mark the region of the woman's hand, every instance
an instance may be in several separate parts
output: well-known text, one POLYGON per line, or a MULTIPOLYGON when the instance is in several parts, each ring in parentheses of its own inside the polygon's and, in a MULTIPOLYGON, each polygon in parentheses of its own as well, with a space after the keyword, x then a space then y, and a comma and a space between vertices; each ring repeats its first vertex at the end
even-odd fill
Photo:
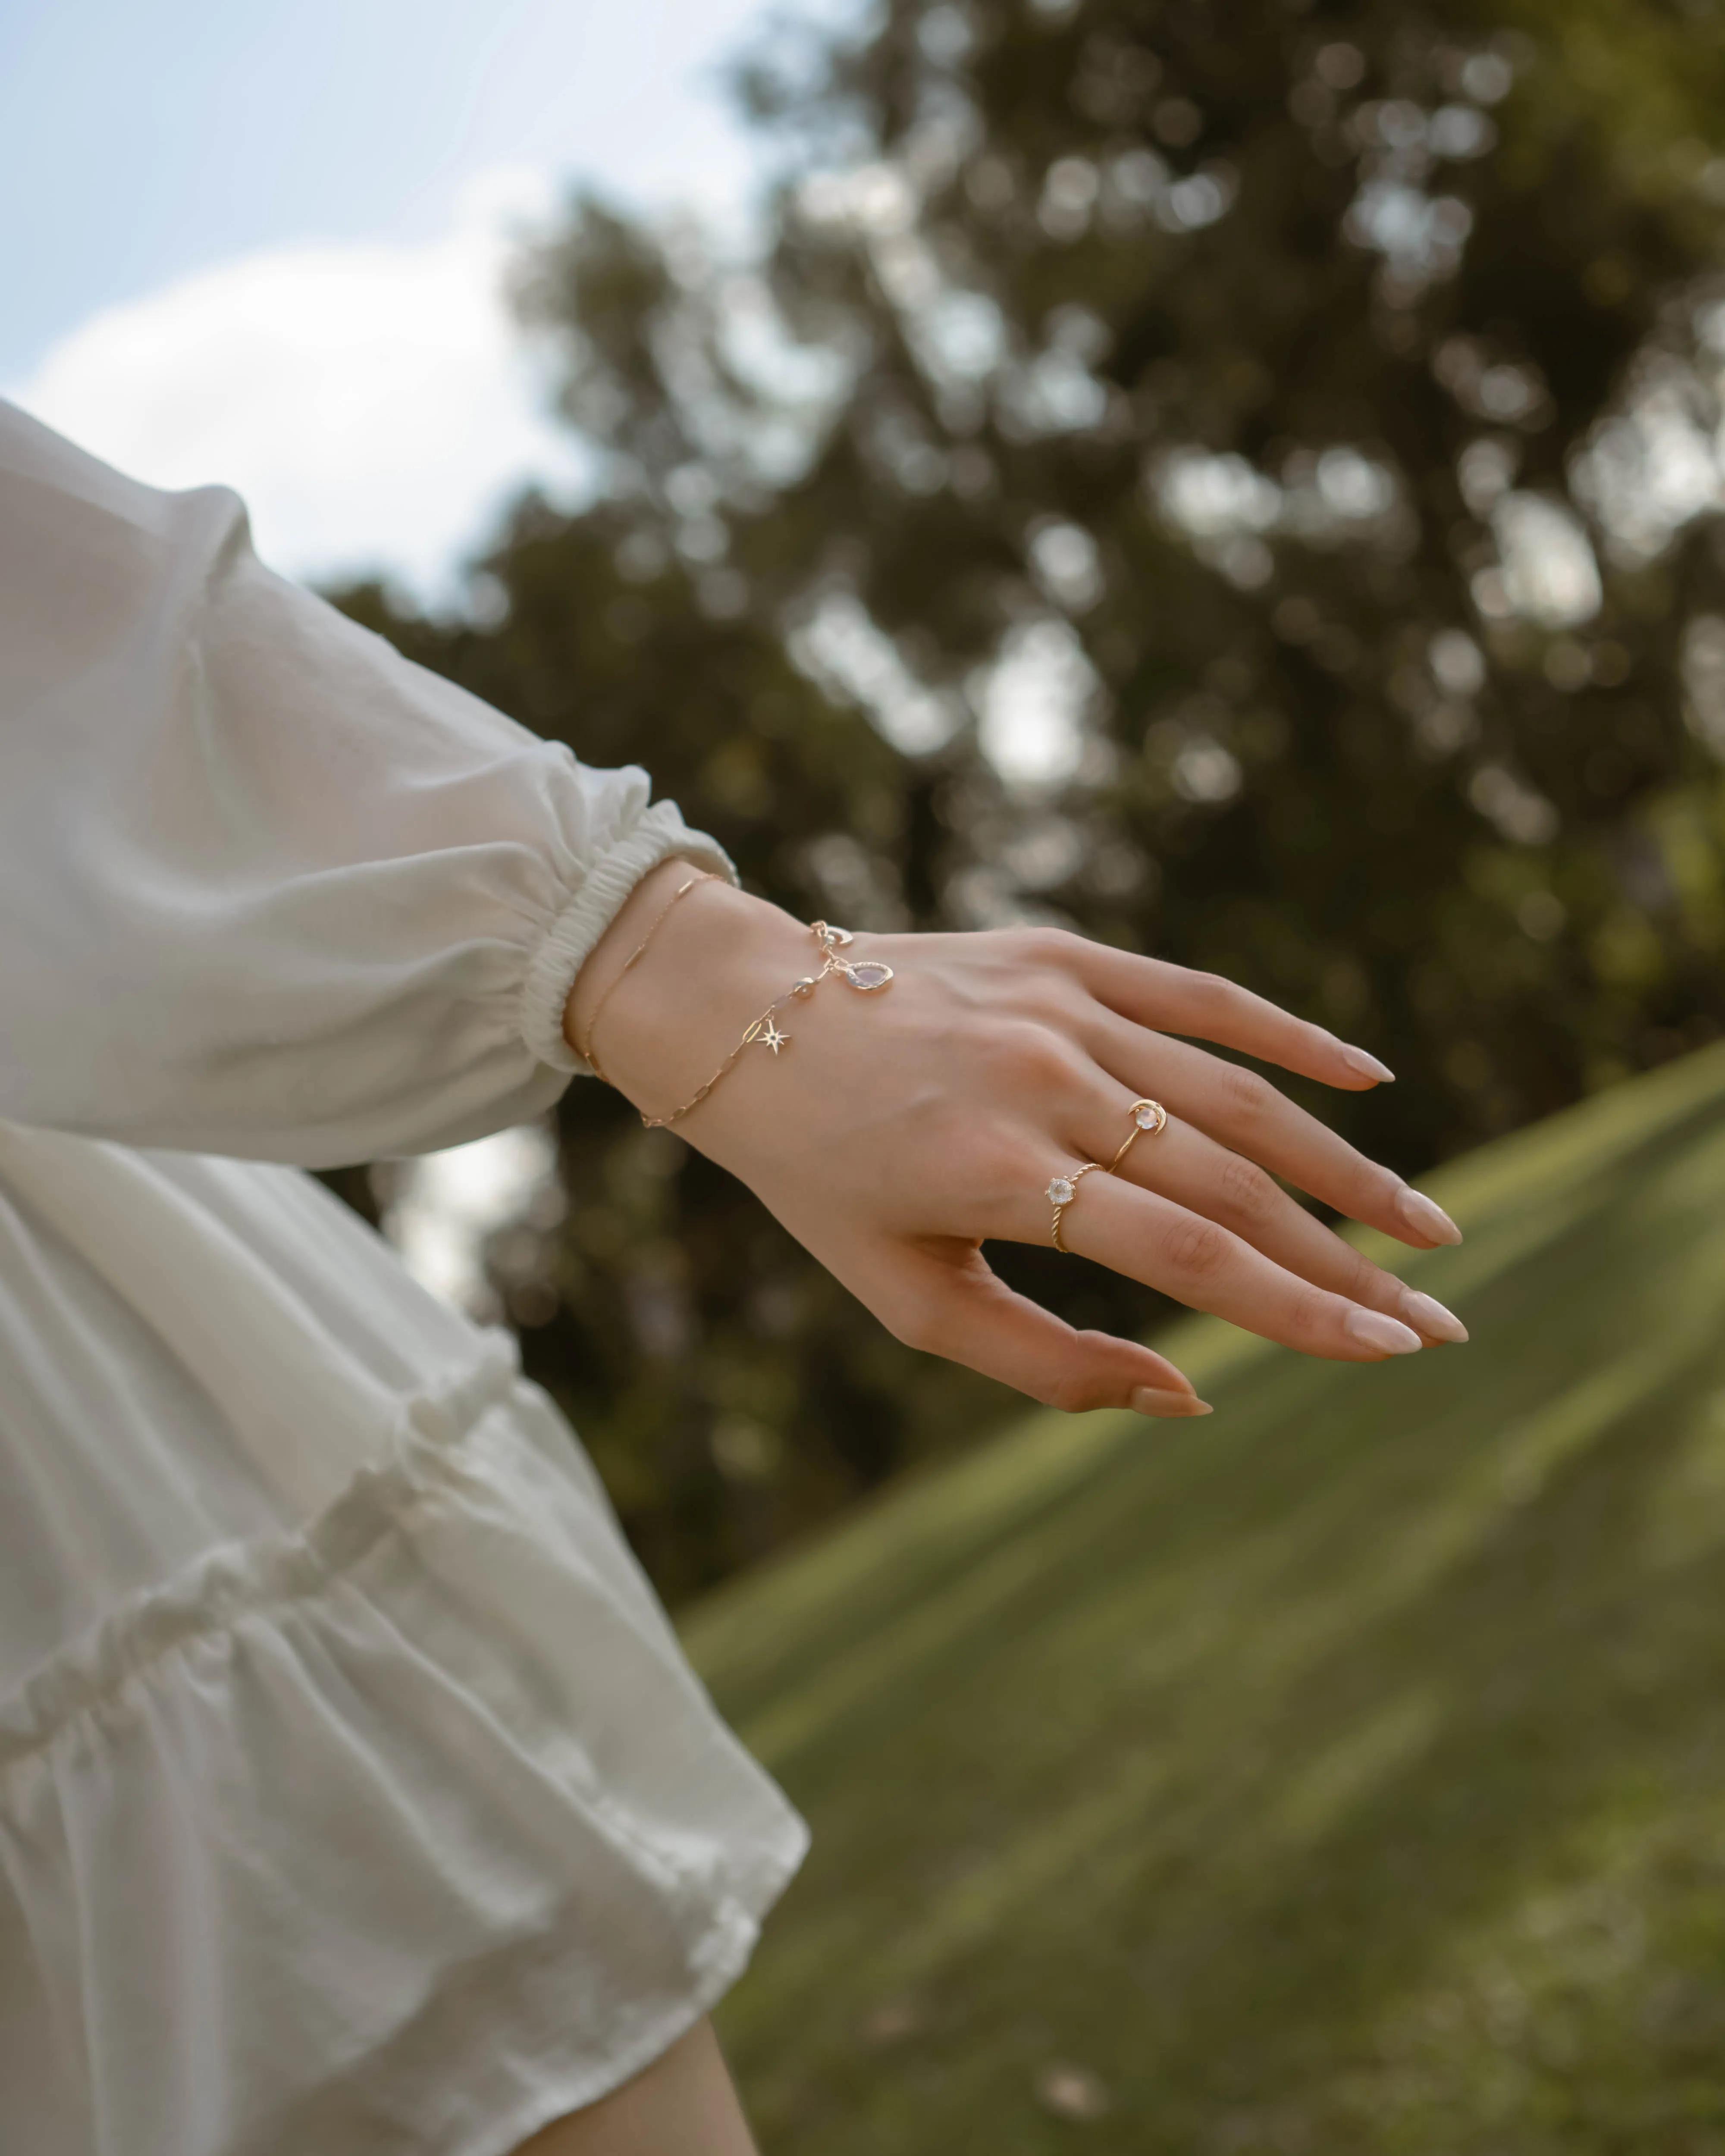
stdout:
MULTIPOLYGON (((1065 932, 1031 929, 958 934, 859 935, 844 955, 893 967, 891 985, 862 993, 836 973, 777 1014, 783 1048, 754 1041, 713 1091, 675 1127, 689 1142, 746 1182, 788 1229, 901 1339, 983 1372, 1062 1409, 1127 1404, 1151 1415, 1207 1412, 1175 1367, 1139 1342, 1074 1329, 1000 1282, 980 1255, 983 1240, 1049 1241, 1050 1178, 1115 1156, 1141 1097, 1164 1104, 1168 1127, 1139 1136, 1115 1173, 1085 1176, 1063 1218, 1066 1246, 1185 1302, 1316 1356, 1368 1362, 1468 1336, 1448 1311, 1371 1263, 1294 1203, 1276 1177, 1418 1249, 1461 1240, 1437 1205, 1361 1155, 1258 1075, 1174 1035, 1205 1038, 1344 1090, 1362 1091, 1392 1075, 1364 1052, 1217 978, 1112 950, 1065 932)), ((811 932, 778 909, 710 880, 673 906, 632 969, 624 963, 691 869, 671 860, 644 879, 583 968, 571 996, 566 1030, 578 1045, 603 998, 593 1046, 610 1079, 647 1115, 667 1114, 709 1079, 753 1017, 821 963, 811 932)))

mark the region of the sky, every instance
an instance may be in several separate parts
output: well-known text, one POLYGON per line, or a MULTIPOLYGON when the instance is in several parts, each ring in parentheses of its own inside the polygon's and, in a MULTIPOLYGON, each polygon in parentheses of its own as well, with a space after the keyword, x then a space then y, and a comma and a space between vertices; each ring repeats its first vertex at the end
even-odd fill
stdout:
POLYGON ((289 573, 324 578, 380 569, 424 598, 445 592, 511 491, 529 475, 569 492, 581 476, 571 445, 544 418, 542 390, 503 307, 500 286, 517 242, 581 181, 639 204, 693 204, 726 219, 742 213, 759 157, 728 105, 722 67, 765 23, 762 0, 0 0, 0 392, 121 467, 162 486, 227 482, 248 497, 261 552, 289 573))
MULTIPOLYGON (((691 206, 721 225, 740 223, 762 168, 725 93, 723 67, 768 21, 764 0, 0 0, 0 393, 134 476, 170 489, 223 482, 245 496, 259 552, 277 568, 315 583, 378 572, 422 603, 450 600, 511 495, 528 480, 573 495, 583 477, 572 443, 545 417, 543 390, 501 297, 519 242, 581 182, 641 207, 691 206)), ((522 1209, 547 1174, 543 1132, 508 1131, 421 1163, 393 1188, 389 1226, 412 1270, 439 1292, 490 1314, 478 1254, 485 1231, 522 1209)), ((1033 778, 1072 733, 1048 713, 1074 696, 1072 654, 1050 633, 996 680, 983 728, 1024 744, 1033 778)), ((797 16, 852 20, 867 0, 793 0, 797 16)), ((891 655, 877 633, 859 654, 863 674, 891 655)), ((885 701, 919 701, 889 665, 885 701)))

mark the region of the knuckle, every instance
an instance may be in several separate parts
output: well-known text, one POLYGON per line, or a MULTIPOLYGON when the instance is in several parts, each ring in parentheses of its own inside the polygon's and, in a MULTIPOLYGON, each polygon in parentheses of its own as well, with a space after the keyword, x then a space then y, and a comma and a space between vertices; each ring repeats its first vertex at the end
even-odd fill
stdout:
POLYGON ((1271 1084, 1258 1074, 1242 1066, 1229 1065, 1220 1082, 1223 1105, 1238 1119, 1250 1122, 1260 1122, 1268 1114, 1279 1097, 1271 1084))
POLYGON ((1024 1135, 1009 1125, 991 1121, 968 1127, 956 1145, 966 1179, 976 1197, 993 1204, 1021 1196, 1027 1182, 1034 1179, 1038 1169, 1024 1135))
POLYGON ((1072 1055, 1065 1042, 1049 1027, 1028 1019, 1004 1024, 997 1034, 996 1050, 1009 1082, 1019 1089, 1047 1092, 1062 1086, 1071 1075, 1072 1055))
POLYGON ((1053 1377, 1039 1390, 1037 1396, 1044 1404, 1062 1413, 1075 1414, 1084 1412, 1096 1404, 1096 1389, 1093 1381, 1081 1371, 1067 1371, 1053 1377))
POLYGON ((1399 1284, 1392 1284, 1388 1276, 1365 1257, 1352 1253, 1347 1284, 1341 1291, 1350 1300, 1369 1308, 1382 1308, 1385 1303, 1399 1301, 1399 1284))
POLYGON ((1212 1221, 1194 1218, 1178 1222, 1170 1229, 1164 1244, 1165 1256, 1180 1274, 1201 1279, 1214 1274, 1225 1263, 1230 1241, 1224 1231, 1212 1221))
POLYGON ((1019 957, 1024 961, 1038 966, 1060 967, 1069 963, 1076 940, 1069 932, 1048 926, 1036 926, 1015 932, 1019 957))
POLYGON ((1302 1284, 1294 1293, 1288 1311, 1288 1334, 1296 1341, 1321 1341, 1331 1339, 1337 1332, 1337 1300, 1332 1295, 1311 1284, 1302 1284))
POLYGON ((1219 1178, 1222 1199, 1230 1214, 1255 1224, 1260 1224, 1274 1211, 1280 1193, 1271 1177, 1256 1164, 1239 1155, 1230 1154, 1223 1164, 1219 1178))

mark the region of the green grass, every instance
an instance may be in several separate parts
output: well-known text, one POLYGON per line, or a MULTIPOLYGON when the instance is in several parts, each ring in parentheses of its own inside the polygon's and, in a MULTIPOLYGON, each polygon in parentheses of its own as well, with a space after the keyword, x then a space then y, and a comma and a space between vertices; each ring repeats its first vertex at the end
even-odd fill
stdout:
POLYGON ((722 1707, 809 1817, 815 1849, 720 2020, 768 2156, 1045 2156, 1078 2149, 1142 2156, 1712 2156, 1725 2150, 1725 1052, 1707 1052, 1489 1148, 1432 1181, 1469 1240, 1404 1266, 1467 1318, 1474 1344, 1365 1369, 1309 1363, 1205 1320, 1184 1322, 1166 1342, 1218 1411, 1196 1424, 1039 1415, 955 1467, 908 1482, 844 1529, 692 1612, 686 1636, 722 1707), (1081 2068, 1094 2117, 1050 2107, 1048 2073, 1081 2068))

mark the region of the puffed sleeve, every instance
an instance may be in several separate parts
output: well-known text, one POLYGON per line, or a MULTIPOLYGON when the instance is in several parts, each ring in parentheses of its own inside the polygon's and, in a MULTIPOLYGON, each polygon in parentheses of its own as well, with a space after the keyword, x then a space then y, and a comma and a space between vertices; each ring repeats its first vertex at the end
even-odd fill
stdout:
POLYGON ((239 501, 220 488, 171 495, 132 483, 0 403, 0 1117, 128 1142, 323 1166, 438 1147, 529 1117, 549 1106, 582 1065, 562 1040, 561 1015, 577 970, 639 877, 670 855, 733 876, 720 847, 688 828, 638 767, 596 771, 422 668, 257 561, 239 501))

